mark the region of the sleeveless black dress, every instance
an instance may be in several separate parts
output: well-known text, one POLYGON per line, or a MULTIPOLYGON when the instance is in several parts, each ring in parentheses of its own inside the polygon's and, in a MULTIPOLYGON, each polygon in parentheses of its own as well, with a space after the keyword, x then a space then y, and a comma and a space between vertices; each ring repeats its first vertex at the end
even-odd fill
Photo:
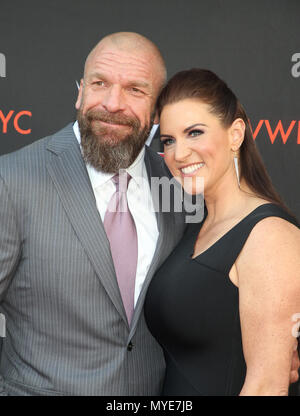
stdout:
POLYGON ((238 395, 243 385, 246 373, 246 366, 243 354, 239 313, 239 289, 229 280, 229 272, 254 226, 264 218, 272 216, 280 217, 298 226, 297 222, 278 206, 270 203, 262 205, 253 211, 198 257, 192 259, 195 244, 201 225, 197 224, 189 224, 183 238, 152 279, 146 296, 144 312, 147 324, 152 334, 163 348, 166 362, 166 372, 162 395, 178 396, 191 395, 238 395))

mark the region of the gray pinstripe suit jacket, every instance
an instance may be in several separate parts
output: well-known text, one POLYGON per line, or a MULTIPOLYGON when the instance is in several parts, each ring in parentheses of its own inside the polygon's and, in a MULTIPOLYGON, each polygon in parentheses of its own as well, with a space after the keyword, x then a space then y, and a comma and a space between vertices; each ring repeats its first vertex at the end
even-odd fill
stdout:
MULTIPOLYGON (((162 351, 149 332, 144 321, 143 306, 146 289, 155 271, 169 254, 180 239, 185 227, 182 215, 157 213, 159 237, 155 254, 137 303, 131 327, 128 326, 116 279, 108 241, 97 209, 93 192, 77 141, 70 124, 62 130, 16 152, 0 157, 0 312, 6 316, 7 336, 3 339, 0 368, 0 395, 152 395, 159 394, 164 371, 164 363, 162 351), (131 341, 134 348, 128 349, 131 341)), ((161 157, 147 147, 145 161, 149 177, 168 175, 161 157)))

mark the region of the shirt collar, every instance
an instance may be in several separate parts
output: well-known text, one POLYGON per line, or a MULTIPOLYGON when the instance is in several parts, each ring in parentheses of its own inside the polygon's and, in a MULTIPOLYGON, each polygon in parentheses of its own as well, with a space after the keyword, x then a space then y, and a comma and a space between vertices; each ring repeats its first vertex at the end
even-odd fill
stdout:
MULTIPOLYGON (((126 170, 135 181, 139 186, 145 175, 144 172, 144 164, 145 148, 144 146, 135 160, 126 170)), ((93 189, 95 189, 110 180, 114 175, 114 174, 98 171, 90 165, 86 165, 91 182, 93 189)), ((73 126, 73 130, 79 144, 81 146, 81 139, 78 121, 76 121, 73 126)))

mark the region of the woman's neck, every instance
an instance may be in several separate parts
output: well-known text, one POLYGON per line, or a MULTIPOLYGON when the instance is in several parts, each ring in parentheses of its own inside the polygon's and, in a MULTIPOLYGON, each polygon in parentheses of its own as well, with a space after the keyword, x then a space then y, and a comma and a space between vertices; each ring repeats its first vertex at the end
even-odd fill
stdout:
POLYGON ((240 216, 252 206, 248 204, 251 198, 255 206, 257 203, 257 198, 245 183, 243 180, 239 188, 237 181, 227 181, 227 183, 223 183, 214 189, 207 192, 204 191, 204 197, 208 213, 206 219, 210 224, 224 221, 224 220, 240 216))

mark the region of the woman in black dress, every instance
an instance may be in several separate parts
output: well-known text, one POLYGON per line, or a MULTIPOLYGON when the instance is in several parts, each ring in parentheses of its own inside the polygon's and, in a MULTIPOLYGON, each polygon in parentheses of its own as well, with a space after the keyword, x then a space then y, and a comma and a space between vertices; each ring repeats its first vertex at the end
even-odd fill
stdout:
POLYGON ((274 189, 253 141, 247 117, 240 103, 226 84, 210 71, 196 69, 177 73, 163 90, 158 103, 160 118, 161 139, 164 144, 165 161, 171 172, 185 188, 186 177, 189 179, 187 192, 197 194, 197 178, 204 178, 204 197, 207 211, 202 224, 188 224, 184 237, 155 275, 149 287, 145 304, 145 317, 150 330, 165 351, 166 373, 162 395, 284 395, 288 393, 291 364, 297 336, 295 321, 300 311, 300 232, 297 221, 285 206, 274 189))

